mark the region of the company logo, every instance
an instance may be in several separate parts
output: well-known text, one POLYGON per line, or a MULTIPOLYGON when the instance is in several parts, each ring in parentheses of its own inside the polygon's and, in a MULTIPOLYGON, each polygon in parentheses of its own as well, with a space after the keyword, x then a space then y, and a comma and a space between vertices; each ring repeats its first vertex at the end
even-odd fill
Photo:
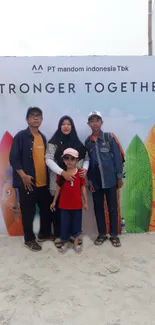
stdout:
MULTIPOLYGON (((55 72, 56 70, 56 66, 51 66, 53 65, 49 66, 45 66, 43 69, 43 66, 41 64, 39 65, 34 64, 32 67, 32 72, 36 74, 40 74, 44 71, 49 72, 55 72)), ((63 72, 63 68, 58 68, 58 72, 63 72)))
POLYGON ((32 70, 34 73, 39 74, 43 72, 43 68, 42 65, 36 66, 38 65, 33 65, 32 70))

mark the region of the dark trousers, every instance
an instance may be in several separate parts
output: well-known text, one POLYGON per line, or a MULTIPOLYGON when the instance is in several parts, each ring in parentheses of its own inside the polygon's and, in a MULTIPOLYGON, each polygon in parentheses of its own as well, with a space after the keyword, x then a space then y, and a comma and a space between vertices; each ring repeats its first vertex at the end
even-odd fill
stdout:
POLYGON ((79 237, 81 235, 82 231, 82 209, 78 209, 80 210, 60 210, 61 212, 61 241, 64 242, 68 242, 70 237, 72 236, 75 238, 79 237))
POLYGON ((106 223, 105 219, 104 202, 104 197, 106 197, 106 198, 108 209, 110 220, 110 235, 113 236, 117 236, 118 234, 118 222, 117 203, 117 191, 115 187, 110 188, 97 190, 93 193, 93 197, 94 207, 97 225, 99 234, 103 234, 106 235, 106 223))
MULTIPOLYGON (((57 199, 57 204, 55 208, 55 211, 52 212, 53 227, 54 229, 54 235, 56 238, 60 238, 61 225, 61 221, 60 210, 58 207, 58 201, 57 199)), ((53 202, 54 196, 51 196, 51 202, 53 202)))
POLYGON ((26 191, 23 187, 19 189, 20 209, 21 207, 22 220, 24 235, 25 242, 31 241, 35 239, 35 235, 33 231, 33 223, 36 212, 36 204, 38 205, 40 212, 39 210, 40 218, 40 227, 39 236, 46 237, 50 236, 51 235, 52 213, 50 210, 50 205, 52 201, 49 191, 47 186, 43 187, 37 187, 32 190, 34 191, 26 191))

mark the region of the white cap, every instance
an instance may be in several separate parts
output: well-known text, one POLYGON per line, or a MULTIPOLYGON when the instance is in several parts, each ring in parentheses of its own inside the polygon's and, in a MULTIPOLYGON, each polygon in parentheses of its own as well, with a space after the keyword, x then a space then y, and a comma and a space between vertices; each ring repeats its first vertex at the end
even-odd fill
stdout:
POLYGON ((70 148, 66 148, 68 149, 64 150, 62 157, 67 156, 65 155, 69 155, 75 158, 78 158, 79 156, 79 154, 77 150, 70 148))
POLYGON ((98 111, 95 111, 91 112, 88 116, 88 121, 91 117, 95 116, 100 117, 102 120, 102 116, 100 112, 98 111))

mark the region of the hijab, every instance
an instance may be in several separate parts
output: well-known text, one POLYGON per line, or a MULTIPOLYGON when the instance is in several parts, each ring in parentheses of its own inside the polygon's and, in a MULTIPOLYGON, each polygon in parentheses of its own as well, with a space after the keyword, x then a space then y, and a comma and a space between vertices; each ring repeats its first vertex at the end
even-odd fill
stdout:
POLYGON ((86 150, 84 146, 81 141, 80 141, 76 131, 74 123, 71 117, 66 115, 59 120, 58 127, 56 131, 52 137, 49 141, 49 143, 56 145, 57 147, 54 158, 55 158, 55 160, 59 166, 59 167, 64 168, 64 165, 62 157, 63 151, 68 148, 72 148, 78 151, 79 153, 79 160, 83 159, 85 158, 86 150), (65 120, 69 120, 69 121, 71 125, 71 130, 70 134, 66 135, 62 133, 61 128, 62 125, 65 120))

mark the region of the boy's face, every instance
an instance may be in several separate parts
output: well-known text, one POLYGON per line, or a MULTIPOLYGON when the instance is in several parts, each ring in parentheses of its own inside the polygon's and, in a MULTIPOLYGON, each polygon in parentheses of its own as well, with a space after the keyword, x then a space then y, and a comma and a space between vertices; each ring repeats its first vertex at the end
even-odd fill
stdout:
POLYGON ((95 116, 91 117, 88 121, 88 124, 89 126, 92 130, 94 132, 100 131, 101 128, 103 124, 103 122, 101 118, 97 116, 95 116))
POLYGON ((77 164, 77 159, 74 157, 70 155, 67 155, 63 157, 63 160, 65 164, 67 167, 68 168, 75 168, 77 164))
POLYGON ((34 112, 30 113, 30 114, 27 119, 27 122, 29 126, 35 128, 39 128, 42 122, 43 118, 41 114, 37 112, 34 112))

